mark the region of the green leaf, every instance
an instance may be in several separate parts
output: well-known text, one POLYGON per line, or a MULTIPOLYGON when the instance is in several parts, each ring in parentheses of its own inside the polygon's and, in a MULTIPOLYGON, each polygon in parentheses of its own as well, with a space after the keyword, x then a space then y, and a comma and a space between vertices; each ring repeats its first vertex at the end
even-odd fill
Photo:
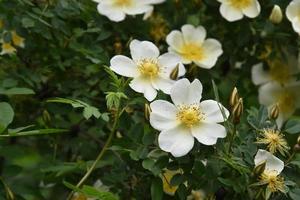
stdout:
POLYGON ((39 130, 35 130, 19 132, 13 132, 7 135, 0 135, 0 137, 13 137, 28 136, 45 135, 52 134, 63 133, 67 133, 70 131, 67 129, 41 129, 39 130))
POLYGON ((300 188, 297 188, 290 190, 288 194, 291 199, 294 200, 299 200, 300 198, 300 188))
POLYGON ((24 28, 30 28, 35 26, 35 22, 31 19, 27 17, 26 17, 22 19, 22 24, 24 28))
POLYGON ((9 103, 4 102, 0 102, 0 134, 2 133, 13 120, 14 116, 14 112, 12 108, 9 103))
POLYGON ((294 119, 289 120, 287 123, 286 123, 284 132, 286 132, 290 134, 295 134, 300 133, 300 120, 294 119))
POLYGON ((11 89, 3 90, 5 89, 0 89, 0 94, 7 95, 24 95, 35 94, 35 93, 32 89, 26 88, 9 88, 11 89))
POLYGON ((153 179, 151 185, 151 199, 154 200, 161 200, 163 196, 163 184, 161 179, 157 177, 153 179))

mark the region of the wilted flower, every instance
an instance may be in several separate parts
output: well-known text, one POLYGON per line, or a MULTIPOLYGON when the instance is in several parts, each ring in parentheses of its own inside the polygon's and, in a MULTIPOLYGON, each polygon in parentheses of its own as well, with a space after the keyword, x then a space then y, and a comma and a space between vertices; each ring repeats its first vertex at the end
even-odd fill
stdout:
POLYGON ((191 193, 187 198, 187 200, 204 200, 205 198, 205 194, 203 190, 192 190, 191 193))
POLYGON ((267 106, 268 106, 269 110, 275 105, 277 104, 279 108, 279 115, 277 119, 276 120, 278 127, 281 127, 286 120, 294 113, 296 109, 300 107, 300 82, 291 82, 283 86, 280 84, 276 82, 271 82, 269 83, 264 85, 259 88, 259 100, 260 104, 267 106))
POLYGON ((3 42, 1 47, 2 49, 1 53, 0 54, 1 55, 9 54, 13 54, 17 51, 15 47, 14 46, 13 47, 11 43, 3 42))
POLYGON ((12 36, 12 41, 14 45, 19 47, 24 48, 25 46, 25 42, 24 44, 25 39, 17 34, 16 31, 13 31, 11 32, 12 36))
POLYGON ((220 42, 214 39, 206 39, 206 30, 201 26, 195 27, 192 25, 185 25, 181 27, 181 31, 175 30, 168 34, 166 40, 169 46, 169 52, 173 52, 179 55, 182 59, 183 64, 189 64, 193 62, 200 67, 208 69, 212 68, 216 63, 219 56, 223 53, 222 48, 220 42))
POLYGON ((161 177, 163 184, 163 191, 167 194, 173 196, 177 190, 178 188, 178 186, 175 186, 171 185, 171 179, 176 175, 181 173, 180 170, 165 170, 163 174, 162 173, 161 177))
POLYGON ((172 154, 174 157, 180 157, 185 155, 194 147, 194 137, 201 143, 207 145, 212 145, 216 144, 218 138, 222 138, 226 137, 226 130, 224 126, 217 124, 225 121, 228 118, 229 114, 228 110, 219 103, 213 100, 207 100, 200 102, 202 95, 202 83, 196 78, 191 84, 188 79, 181 79, 175 83, 171 90, 171 98, 174 104, 172 104, 167 101, 161 100, 157 100, 150 104, 152 111, 150 115, 150 124, 156 129, 161 131, 158 138, 158 142, 161 149, 172 154))
POLYGON ((299 16, 300 10, 300 0, 292 0, 287 7, 286 12, 287 17, 288 19, 292 24, 294 31, 300 34, 300 14, 299 16))
POLYGON ((115 21, 118 22, 123 21, 126 17, 126 15, 134 15, 146 13, 149 17, 150 14, 153 10, 153 4, 158 4, 163 2, 166 0, 113 0, 92 0, 94 1, 98 3, 98 4, 97 8, 99 13, 108 17, 111 21, 115 21))
POLYGON ((267 185, 267 188, 272 192, 278 192, 276 191, 284 192, 285 190, 284 179, 280 175, 280 174, 284 168, 284 162, 279 159, 271 154, 270 152, 260 149, 259 149, 255 157, 254 162, 255 162, 255 166, 258 166, 264 163, 265 163, 265 169, 262 174, 261 174, 259 183, 262 185, 267 185))
POLYGON ((220 12, 223 17, 230 22, 239 20, 243 18, 245 16, 244 15, 250 18, 254 18, 258 16, 261 10, 261 7, 258 1, 256 0, 218 0, 221 4, 220 8, 220 12))
POLYGON ((180 62, 180 58, 175 54, 170 53, 166 53, 160 56, 159 49, 152 43, 147 41, 143 41, 133 40, 130 44, 130 50, 132 59, 125 56, 119 55, 113 57, 110 62, 112 70, 118 74, 124 76, 133 78, 130 84, 130 87, 137 92, 143 93, 146 99, 150 101, 154 100, 157 95, 157 90, 161 90, 165 93, 169 95, 171 87, 176 81, 170 79, 170 75, 173 69, 179 64, 179 76, 185 75, 185 70, 184 66, 180 62))
POLYGON ((266 129, 262 130, 259 138, 257 138, 257 143, 259 144, 263 144, 267 145, 267 150, 273 154, 277 152, 278 151, 283 155, 287 152, 289 148, 283 134, 280 131, 272 129, 266 129))

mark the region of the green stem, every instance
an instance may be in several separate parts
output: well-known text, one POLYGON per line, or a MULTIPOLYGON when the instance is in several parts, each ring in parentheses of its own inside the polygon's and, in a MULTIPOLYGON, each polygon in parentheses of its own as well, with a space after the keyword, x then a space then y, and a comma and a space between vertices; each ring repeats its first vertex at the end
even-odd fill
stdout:
POLYGON ((287 166, 291 161, 295 155, 295 150, 289 157, 285 163, 285 166, 287 166))
MULTIPOLYGON (((99 153, 96 159, 93 163, 91 167, 89 168, 85 174, 77 184, 76 187, 78 188, 82 186, 83 184, 89 177, 96 167, 99 162, 102 158, 107 149, 110 145, 116 130, 119 117, 119 111, 117 111, 115 120, 114 121, 113 126, 110 133, 108 138, 105 143, 105 144, 102 149, 99 153)), ((72 191, 67 198, 67 200, 70 200, 73 196, 74 192, 72 191)))
POLYGON ((233 129, 230 136, 229 141, 228 152, 227 150, 228 154, 229 155, 230 155, 232 151, 232 147, 235 137, 237 128, 235 124, 234 123, 233 129))

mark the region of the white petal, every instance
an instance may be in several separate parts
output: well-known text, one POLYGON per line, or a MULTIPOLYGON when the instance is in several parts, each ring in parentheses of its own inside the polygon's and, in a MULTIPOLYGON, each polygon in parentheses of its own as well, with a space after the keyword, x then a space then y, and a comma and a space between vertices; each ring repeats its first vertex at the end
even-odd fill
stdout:
POLYGON ((162 72, 161 73, 163 77, 169 78, 171 73, 176 66, 179 65, 179 73, 178 75, 179 77, 184 75, 185 74, 185 70, 184 66, 181 65, 181 58, 177 55, 173 53, 166 53, 162 55, 158 58, 158 63, 161 68, 162 68, 162 72))
POLYGON ((167 0, 143 0, 145 3, 150 4, 157 4, 165 2, 167 0))
POLYGON ((125 56, 119 55, 117 55, 112 58, 110 62, 111 68, 113 71, 120 75, 128 77, 137 77, 139 74, 138 69, 135 63, 129 58, 125 56))
POLYGON ((181 30, 182 30, 183 37, 186 44, 191 44, 189 43, 196 44, 194 43, 201 45, 206 37, 206 30, 201 26, 195 27, 192 25, 187 24, 187 25, 182 26, 181 30))
POLYGON ((269 171, 273 171, 274 170, 278 172, 279 175, 284 168, 284 162, 279 159, 271 154, 270 152, 260 149, 259 149, 254 159, 255 166, 257 166, 265 162, 266 162, 266 166, 265 170, 269 171))
POLYGON ((157 95, 157 92, 153 87, 150 81, 142 77, 136 77, 138 78, 134 78, 129 85, 133 90, 140 93, 144 93, 145 98, 149 101, 153 101, 157 95))
POLYGON ((203 68, 209 69, 213 67, 216 63, 218 59, 218 58, 223 52, 222 47, 220 42, 214 39, 209 39, 205 40, 202 46, 202 47, 204 51, 204 58, 194 63, 203 68))
POLYGON ((98 12, 103 15, 107 16, 111 21, 119 22, 124 20, 126 16, 124 12, 120 9, 116 9, 110 5, 106 3, 99 3, 97 7, 98 12))
POLYGON ((243 8, 243 12, 247 17, 251 18, 254 18, 258 16, 261 10, 261 7, 258 1, 254 0, 255 1, 252 1, 251 5, 244 9, 243 8))
POLYGON ((150 123, 152 126, 153 127, 158 130, 164 130, 173 128, 178 125, 178 123, 176 119, 176 115, 177 111, 176 107, 172 104, 166 101, 161 100, 157 100, 150 104, 152 111, 150 115, 150 123))
POLYGON ((138 1, 132 3, 131 6, 128 6, 124 7, 124 12, 127 14, 131 15, 135 15, 145 13, 152 9, 150 8, 153 6, 148 5, 143 2, 139 0, 136 0, 138 1))
POLYGON ((260 87, 258 92, 259 94, 259 103, 266 106, 272 105, 276 103, 277 103, 277 98, 280 94, 282 92, 282 88, 279 83, 274 82, 270 82, 260 87))
POLYGON ((201 143, 207 145, 212 145, 216 144, 218 138, 223 138, 227 135, 225 127, 219 124, 211 123, 202 123, 197 126, 193 126, 192 129, 192 135, 201 143))
POLYGON ((191 84, 188 79, 184 78, 185 79, 181 79, 176 82, 171 89, 171 98, 175 105, 180 105, 185 104, 189 105, 190 104, 197 104, 201 101, 203 87, 201 83, 198 79, 195 79, 191 84))
POLYGON ((293 19, 297 17, 298 14, 300 9, 299 8, 300 2, 299 0, 297 1, 291 1, 289 5, 287 6, 286 11, 287 18, 291 21, 293 21, 293 19))
POLYGON ((229 111, 221 104, 216 101, 212 100, 205 100, 200 103, 201 110, 204 114, 205 112, 205 121, 211 123, 219 123, 223 122, 227 120, 229 116, 229 111), (224 117, 223 117, 221 109, 222 109, 225 115, 225 120, 224 117))
POLYGON ((146 41, 133 40, 130 44, 130 49, 131 55, 134 61, 139 61, 143 59, 157 59, 160 53, 159 54, 159 50, 152 42, 146 41))
POLYGON ((181 32, 177 30, 173 31, 167 35, 166 40, 167 44, 175 51, 180 52, 180 51, 184 44, 183 36, 181 32))
POLYGON ((183 127, 179 126, 176 127, 168 130, 166 130, 161 132, 158 138, 158 142, 161 149, 167 152, 169 152, 175 157, 180 157, 185 155, 193 148, 194 144, 194 139, 189 130, 183 127))
POLYGON ((299 35, 300 33, 300 18, 299 17, 295 18, 292 22, 292 24, 294 31, 298 33, 299 35))
POLYGON ((168 78, 163 77, 159 77, 159 78, 151 80, 151 82, 152 84, 155 89, 163 91, 166 94, 170 94, 170 91, 175 82, 175 81, 172 80, 168 78))
POLYGON ((252 80, 255 85, 260 85, 268 82, 271 81, 271 77, 269 73, 265 70, 264 71, 263 64, 264 63, 261 63, 257 64, 253 66, 251 71, 252 75, 252 80))
POLYGON ((224 3, 222 3, 220 7, 220 12, 221 14, 226 20, 230 21, 230 22, 239 20, 243 18, 243 14, 241 10, 236 9, 228 4, 224 3))

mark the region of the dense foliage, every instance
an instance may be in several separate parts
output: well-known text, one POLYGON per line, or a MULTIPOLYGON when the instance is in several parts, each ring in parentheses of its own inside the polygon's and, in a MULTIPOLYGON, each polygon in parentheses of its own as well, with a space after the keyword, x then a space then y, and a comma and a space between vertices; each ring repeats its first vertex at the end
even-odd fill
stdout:
MULTIPOLYGON (((24 199, 28 200, 57 199, 83 199, 92 198, 104 200, 117 199, 269 199, 300 199, 300 156, 297 141, 300 131, 300 119, 298 110, 280 125, 276 124, 278 108, 259 104, 259 87, 254 84, 251 77, 252 66, 261 63, 266 71, 277 59, 283 64, 298 56, 299 48, 299 37, 285 15, 285 9, 291 1, 281 0, 259 0, 262 10, 257 18, 246 18, 233 22, 224 19, 219 12, 220 2, 213 0, 167 0, 160 4, 154 5, 154 11, 148 19, 143 19, 143 15, 128 16, 121 22, 110 21, 107 17, 98 13, 97 3, 89 0, 0 0, 0 29, 2 48, 0 59, 0 199, 24 199), (201 68, 192 63, 185 65, 186 71, 184 77, 190 80, 199 79, 203 86, 202 100, 214 99, 222 103, 231 113, 229 119, 223 123, 227 131, 227 137, 218 139, 216 145, 205 145, 196 141, 192 150, 184 156, 176 157, 160 148, 158 142, 159 131, 153 128, 149 123, 150 103, 142 94, 134 91, 129 86, 131 79, 119 75, 110 69, 110 59, 117 54, 130 56, 129 45, 133 39, 153 42, 162 53, 169 52, 165 37, 173 30, 179 30, 185 24, 205 27, 208 38, 214 38, 222 44, 223 52, 212 69, 201 68), (265 166, 255 166, 254 158, 259 148, 269 151, 285 163, 284 170, 280 175, 284 180, 283 190, 272 191, 260 179, 265 166), (261 132, 271 129, 279 131, 284 140, 283 147, 273 151, 261 139, 261 132), (270 22, 269 17, 275 4, 281 7, 284 17, 279 24, 270 22), (10 44, 12 52, 4 52, 6 42, 10 44), (231 95, 235 86, 239 94, 231 95)), ((170 100, 170 96, 160 91, 156 99, 170 100)), ((292 101, 285 100, 281 103, 300 105, 296 100, 292 101)), ((283 76, 284 72, 279 70, 279 77, 283 76)), ((299 62, 295 61, 295 65, 299 68, 299 62)), ((298 79, 298 73, 293 78, 298 79)), ((296 86, 295 93, 299 93, 296 86)))

